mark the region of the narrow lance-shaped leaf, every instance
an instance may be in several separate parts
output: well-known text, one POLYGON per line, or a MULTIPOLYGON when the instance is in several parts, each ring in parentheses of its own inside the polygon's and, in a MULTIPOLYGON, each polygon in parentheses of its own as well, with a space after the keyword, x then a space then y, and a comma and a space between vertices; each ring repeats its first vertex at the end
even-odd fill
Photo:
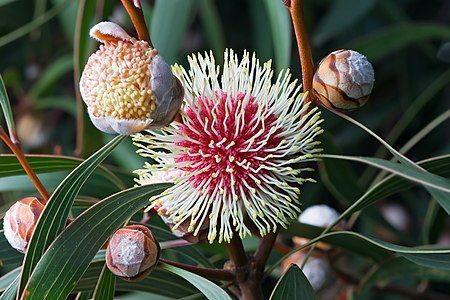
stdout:
MULTIPOLYGON (((445 183, 446 180, 428 172, 406 157, 400 153, 380 137, 368 128, 362 124, 350 117, 344 114, 339 112, 334 112, 342 118, 356 125, 371 135, 379 141, 400 163, 413 169, 417 169, 417 171, 422 172, 422 177, 428 178, 433 182, 437 184, 439 181, 445 183)), ((442 207, 446 210, 447 214, 450 214, 450 189, 446 190, 441 189, 435 186, 423 184, 425 189, 437 200, 442 207)), ((446 181, 449 188, 450 186, 450 181, 446 181)))
MULTIPOLYGON (((83 160, 75 157, 48 155, 31 155, 26 155, 27 160, 34 172, 38 174, 63 171, 69 171, 73 169, 83 162, 83 160)), ((25 174, 25 172, 17 159, 14 155, 6 154, 0 154, 0 178, 25 174)), ((117 176, 105 167, 100 165, 94 172, 100 174, 112 183, 119 188, 124 188, 124 185, 117 176)))
POLYGON ((36 225, 25 256, 20 282, 19 293, 21 293, 27 282, 31 273, 43 254, 50 244, 61 231, 64 227, 72 205, 74 200, 82 186, 97 167, 126 136, 118 136, 86 160, 70 173, 56 189, 51 196, 42 213, 36 225))
POLYGON ((36 266, 26 286, 22 299, 50 299, 54 300, 65 299, 70 294, 100 248, 112 233, 134 214, 147 204, 149 204, 149 198, 158 195, 170 186, 170 184, 156 184, 132 188, 113 195, 97 203, 80 215, 67 227, 49 247, 36 266))
POLYGON ((290 59, 291 48, 292 38, 292 34, 291 23, 289 13, 282 1, 263 0, 265 5, 270 22, 273 43, 274 47, 275 57, 275 65, 278 72, 283 69, 289 67, 290 59))
POLYGON ((431 187, 443 192, 450 193, 450 181, 446 179, 431 173, 422 171, 418 169, 389 161, 381 159, 369 157, 346 156, 342 155, 333 155, 323 154, 321 155, 316 155, 316 157, 324 158, 337 159, 341 159, 360 162, 385 170, 427 187, 431 187))
POLYGON ((16 132, 15 124, 14 122, 13 115, 9 100, 4 84, 2 76, 0 74, 0 106, 1 108, 6 121, 10 137, 14 138, 12 139, 17 139, 16 132))
POLYGON ((205 297, 211 300, 231 300, 231 297, 222 289, 212 282, 198 275, 182 269, 173 266, 168 264, 160 263, 161 268, 165 270, 169 271, 182 277, 193 285, 197 288, 203 293, 205 297))
MULTIPOLYGON (((358 233, 347 231, 339 231, 319 235, 308 242, 290 252, 282 257, 274 266, 278 264, 292 254, 320 241, 334 245, 373 259, 376 261, 382 261, 389 257, 389 252, 396 253, 417 264, 422 266, 446 270, 450 270, 450 248, 420 247, 406 247, 390 243, 362 235, 358 233)), ((302 236, 300 232, 289 230, 290 233, 302 236)))
POLYGON ((110 300, 114 299, 115 289, 115 284, 116 278, 114 274, 107 268, 106 263, 103 267, 102 271, 98 280, 97 285, 94 292, 93 299, 96 300, 110 300))

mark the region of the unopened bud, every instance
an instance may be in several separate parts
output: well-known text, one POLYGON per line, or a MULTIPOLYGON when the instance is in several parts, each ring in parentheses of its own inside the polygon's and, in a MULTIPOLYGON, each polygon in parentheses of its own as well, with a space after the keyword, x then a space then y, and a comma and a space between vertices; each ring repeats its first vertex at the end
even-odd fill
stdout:
POLYGON ((3 221, 4 235, 12 247, 21 252, 25 253, 29 242, 33 233, 35 226, 44 207, 44 205, 35 197, 28 197, 16 202, 13 206, 12 205, 6 213, 3 221))
POLYGON ((156 50, 151 48, 148 42, 141 40, 137 40, 128 35, 120 26, 111 22, 101 22, 93 27, 90 32, 90 36, 104 44, 89 58, 80 80, 80 92, 84 101, 88 107, 88 113, 94 125, 103 132, 129 135, 145 129, 163 127, 173 121, 181 106, 184 91, 180 82, 172 73, 170 68, 156 50))
POLYGON ((326 107, 342 111, 347 111, 356 109, 364 105, 367 101, 372 91, 374 83, 374 71, 371 64, 364 55, 352 50, 339 50, 333 52, 324 58, 320 63, 313 80, 313 88, 316 98, 326 107))
POLYGON ((150 273, 157 264, 160 256, 160 248, 159 243, 148 227, 141 225, 130 225, 116 231, 111 238, 107 246, 106 259, 107 266, 112 273, 127 280, 140 280, 150 273))

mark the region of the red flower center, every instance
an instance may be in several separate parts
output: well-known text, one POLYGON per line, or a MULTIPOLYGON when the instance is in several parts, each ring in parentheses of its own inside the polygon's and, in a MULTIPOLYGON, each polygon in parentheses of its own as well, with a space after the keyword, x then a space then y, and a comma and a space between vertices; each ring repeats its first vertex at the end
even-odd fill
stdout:
POLYGON ((187 138, 182 141, 176 142, 176 145, 185 148, 175 157, 175 162, 190 162, 182 169, 193 175, 189 179, 195 187, 211 194, 218 188, 221 192, 225 192, 229 195, 241 190, 248 191, 248 187, 257 187, 258 177, 269 171, 260 167, 272 159, 273 149, 277 147, 281 142, 280 130, 273 130, 277 117, 265 107, 259 105, 252 96, 246 97, 245 93, 240 93, 236 98, 222 91, 215 91, 216 98, 198 97, 197 106, 186 108, 186 118, 184 122, 179 128, 179 134, 187 138))

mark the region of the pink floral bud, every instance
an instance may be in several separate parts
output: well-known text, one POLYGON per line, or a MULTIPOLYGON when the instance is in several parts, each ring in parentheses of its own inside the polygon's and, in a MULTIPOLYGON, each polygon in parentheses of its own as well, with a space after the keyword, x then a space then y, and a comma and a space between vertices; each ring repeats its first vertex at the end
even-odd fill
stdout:
POLYGON ((89 115, 94 125, 99 129, 107 133, 116 133, 126 135, 136 133, 145 129, 163 127, 173 121, 181 106, 183 95, 183 88, 180 82, 172 73, 170 68, 156 50, 151 48, 148 42, 132 38, 117 24, 110 22, 101 22, 93 27, 90 32, 91 37, 103 43, 97 51, 89 57, 80 81, 80 93, 88 108, 89 115))
POLYGON ((6 213, 3 222, 4 233, 6 238, 12 247, 21 252, 25 253, 29 242, 33 233, 35 226, 44 207, 44 205, 35 197, 28 197, 16 202, 6 213))
POLYGON ((106 263, 111 272, 127 280, 140 280, 150 273, 157 264, 160 254, 160 247, 158 241, 153 235, 150 229, 142 225, 130 225, 116 231, 111 238, 107 246, 106 259, 106 263))

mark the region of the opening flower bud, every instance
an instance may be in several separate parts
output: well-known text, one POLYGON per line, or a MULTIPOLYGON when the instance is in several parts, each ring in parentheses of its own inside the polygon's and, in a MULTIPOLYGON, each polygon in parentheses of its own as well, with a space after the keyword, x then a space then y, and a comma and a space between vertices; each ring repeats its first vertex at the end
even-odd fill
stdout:
POLYGON ((111 238, 108 244, 106 254, 106 262, 107 266, 112 273, 127 280, 140 280, 150 273, 157 264, 160 254, 160 248, 159 243, 152 233, 150 229, 142 225, 130 225, 116 231, 111 238))
POLYGON ((12 247, 21 252, 25 253, 29 242, 33 233, 35 226, 44 207, 44 205, 35 197, 27 197, 17 202, 9 208, 4 217, 3 223, 4 233, 6 238, 12 247))
POLYGON ((320 101, 325 107, 342 111, 354 110, 364 105, 367 101, 372 91, 374 83, 374 71, 371 64, 364 55, 352 50, 340 50, 332 52, 321 61, 313 79, 313 88, 316 99, 320 101))
POLYGON ((101 22, 93 27, 90 32, 90 36, 102 43, 99 49, 89 57, 80 81, 80 93, 88 108, 89 115, 94 125, 103 132, 127 135, 139 132, 145 129, 163 127, 173 121, 181 106, 183 95, 183 88, 180 82, 172 73, 170 68, 156 50, 151 48, 148 42, 132 38, 117 24, 110 22, 101 22))

